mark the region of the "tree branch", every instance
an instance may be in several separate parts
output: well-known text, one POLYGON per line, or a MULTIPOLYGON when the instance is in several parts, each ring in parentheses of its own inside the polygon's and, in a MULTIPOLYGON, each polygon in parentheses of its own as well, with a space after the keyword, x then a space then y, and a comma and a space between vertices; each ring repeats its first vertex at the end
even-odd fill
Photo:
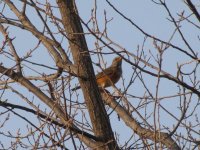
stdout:
POLYGON ((108 93, 104 93, 102 92, 101 94, 103 99, 106 103, 108 105, 115 110, 115 111, 119 116, 125 123, 128 126, 137 134, 142 138, 149 139, 153 141, 160 142, 166 146, 167 148, 175 150, 180 150, 180 148, 176 143, 170 136, 170 134, 162 132, 156 132, 149 129, 144 128, 131 116, 130 115, 121 105, 117 103, 113 96, 108 93))

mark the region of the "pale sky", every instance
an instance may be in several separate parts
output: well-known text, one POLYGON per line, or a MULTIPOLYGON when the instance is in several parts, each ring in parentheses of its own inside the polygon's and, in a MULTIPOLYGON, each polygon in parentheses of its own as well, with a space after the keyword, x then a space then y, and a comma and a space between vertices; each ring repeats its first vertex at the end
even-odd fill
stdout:
MULTIPOLYGON (((174 31, 175 27, 172 22, 169 22, 169 17, 167 12, 162 6, 156 5, 150 0, 132 0, 120 1, 112 0, 111 3, 121 12, 139 26, 146 32, 165 41, 168 41, 174 31)), ((130 52, 136 54, 137 48, 142 46, 144 35, 137 29, 113 10, 105 1, 97 0, 97 17, 100 29, 102 32, 104 25, 104 11, 106 11, 107 19, 112 19, 108 25, 107 33, 110 38, 124 48, 130 52)), ((24 55, 30 49, 35 47, 37 40, 31 36, 32 34, 10 27, 9 29, 11 37, 16 37, 15 42, 19 55, 24 55)), ((169 48, 163 61, 163 66, 164 70, 176 76, 177 63, 182 63, 191 59, 184 56, 180 53, 169 48)), ((112 126, 114 132, 117 131, 120 135, 120 144, 122 144, 134 133, 128 127, 125 129, 125 125, 123 121, 118 121, 117 116, 114 112, 110 117, 112 126)), ((199 30, 192 27, 186 23, 181 25, 181 29, 194 50, 199 49, 197 35, 199 34, 199 30)), ((94 0, 76 0, 79 13, 83 20, 86 22, 90 19, 91 13, 91 9, 94 8, 94 0)), ((165 1, 166 2, 174 18, 178 18, 177 13, 181 13, 185 9, 185 14, 189 14, 189 10, 183 2, 182 0, 165 1)), ((165 96, 172 95, 178 92, 177 85, 167 80, 162 80, 159 91, 159 96, 165 96)), ((164 107, 179 118, 180 112, 178 112, 179 100, 174 98, 161 102, 164 107)), ((44 47, 40 46, 39 50, 42 50, 37 53, 37 57, 30 58, 30 60, 40 63, 47 63, 51 64, 53 61, 44 56, 44 50, 46 52, 44 47)), ((133 86, 128 90, 132 95, 139 96, 143 96, 145 91, 139 80, 136 80, 133 86)), ((125 80, 125 85, 127 85, 130 79, 130 75, 133 71, 130 66, 128 66, 126 62, 123 62, 123 77, 125 80)), ((163 112, 160 113, 161 118, 160 120, 165 126, 171 127, 174 120, 163 112)), ((12 130, 13 125, 21 127, 27 125, 18 121, 19 118, 13 117, 6 126, 7 130, 12 130)), ((156 79, 144 75, 147 85, 151 89, 151 93, 155 94, 156 79)), ((146 55, 149 55, 149 51, 156 53, 152 39, 147 39, 144 47, 146 55)), ((173 44, 185 49, 188 49, 181 40, 179 35, 177 34, 172 41, 173 44)), ((93 37, 87 36, 87 43, 90 50, 95 49, 95 41, 93 37)), ((107 65, 111 65, 112 59, 117 55, 105 55, 104 59, 107 63, 107 65)), ((8 98, 10 102, 20 103, 21 99, 12 99, 9 95, 5 95, 4 99, 8 98)), ((135 107, 140 102, 139 99, 128 98, 135 107)), ((5 61, 0 57, 2 63, 8 67, 13 65, 11 61, 5 61)), ((123 89, 122 83, 122 79, 116 85, 118 88, 123 89)), ((147 112, 152 112, 153 105, 149 105, 147 112)), ((31 20, 36 26, 40 26, 40 22, 35 21, 31 20)), ((33 18, 35 17, 35 13, 31 11, 29 15, 33 18)), ((0 140, 5 144, 6 142, 0 134, 0 140)), ((95 72, 100 71, 100 69, 95 66, 94 67, 95 72)), ((92 56, 92 61, 97 62, 96 57, 92 56)), ((104 52, 110 52, 110 49, 104 48, 104 52)), ((195 97, 194 103, 196 103, 197 98, 195 97)), ((146 112, 139 112, 143 115, 146 112)), ((32 96, 26 95, 31 99, 32 96)), ((152 123, 153 119, 148 121, 152 123)), ((152 59, 150 62, 155 63, 152 59)), ((38 70, 42 71, 43 67, 38 70)), ((73 86, 78 83, 74 82, 73 86)), ((0 8, 2 8, 2 4, 0 4, 0 8)), ((1 37, 0 35, 0 41, 2 41, 1 37)), ((63 44, 64 48, 67 49, 63 44)), ((23 93, 24 89, 21 90, 23 93)), ((26 115, 24 116, 31 117, 26 115)))

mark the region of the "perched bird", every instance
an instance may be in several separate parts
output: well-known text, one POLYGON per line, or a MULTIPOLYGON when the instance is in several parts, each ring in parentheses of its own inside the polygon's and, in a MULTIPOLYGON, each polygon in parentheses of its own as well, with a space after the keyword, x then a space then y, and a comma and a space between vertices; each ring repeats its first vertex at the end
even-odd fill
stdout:
MULTIPOLYGON (((96 75, 96 80, 99 87, 104 88, 109 87, 113 85, 117 82, 118 82, 122 74, 122 58, 120 57, 115 57, 110 67, 107 68, 101 72, 96 75)), ((72 91, 74 91, 81 88, 79 87, 81 86, 78 86, 72 89, 72 91)))

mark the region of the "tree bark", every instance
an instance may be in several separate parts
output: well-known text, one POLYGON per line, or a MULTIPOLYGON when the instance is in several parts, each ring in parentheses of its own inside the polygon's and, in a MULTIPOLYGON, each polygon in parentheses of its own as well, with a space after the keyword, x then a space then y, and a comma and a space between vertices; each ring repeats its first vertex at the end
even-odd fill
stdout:
POLYGON ((84 34, 80 21, 76 7, 75 2, 71 0, 57 0, 57 1, 60 11, 62 18, 63 23, 69 42, 74 61, 74 64, 77 66, 78 72, 79 77, 83 77, 84 78, 79 78, 80 85, 82 89, 85 101, 88 109, 92 124, 94 133, 98 138, 102 139, 105 144, 106 142, 106 144, 96 149, 109 149, 113 150, 118 148, 117 144, 114 138, 114 135, 111 128, 110 122, 105 109, 96 81, 92 64, 88 49, 84 35, 84 34))
POLYGON ((181 149, 178 145, 175 140, 173 140, 170 134, 163 132, 156 132, 152 130, 148 129, 145 128, 140 125, 140 123, 135 120, 118 102, 117 103, 113 96, 108 93, 101 93, 102 97, 105 103, 115 110, 116 112, 119 116, 124 122, 124 123, 132 129, 136 134, 140 136, 140 138, 149 139, 157 143, 159 142, 166 146, 169 149, 175 150, 179 150, 181 149))

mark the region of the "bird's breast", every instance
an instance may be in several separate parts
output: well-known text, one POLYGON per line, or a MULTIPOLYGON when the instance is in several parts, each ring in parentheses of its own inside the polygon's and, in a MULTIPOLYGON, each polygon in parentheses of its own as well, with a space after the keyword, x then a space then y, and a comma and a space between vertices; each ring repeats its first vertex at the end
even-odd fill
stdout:
POLYGON ((104 88, 107 87, 111 86, 117 82, 118 82, 119 78, 120 79, 122 72, 122 71, 123 70, 119 69, 114 68, 114 70, 112 67, 113 71, 110 71, 113 73, 106 74, 103 76, 97 79, 97 81, 98 85, 104 88))

